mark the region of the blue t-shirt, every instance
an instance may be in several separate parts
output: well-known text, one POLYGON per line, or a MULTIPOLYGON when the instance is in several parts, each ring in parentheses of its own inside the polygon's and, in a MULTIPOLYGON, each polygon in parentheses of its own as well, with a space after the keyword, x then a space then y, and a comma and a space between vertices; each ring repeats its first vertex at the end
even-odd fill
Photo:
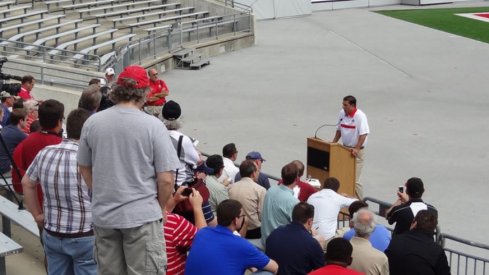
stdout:
POLYGON ((2 145, 0 143, 0 173, 5 173, 10 171, 10 167, 11 163, 8 154, 12 155, 13 152, 16 146, 28 136, 16 126, 10 124, 2 129, 1 134, 9 151, 7 155, 2 145))
MULTIPOLYGON (((385 226, 377 224, 374 230, 369 238, 369 240, 373 247, 382 252, 384 252, 388 246, 390 242, 391 238, 391 233, 385 226)), ((355 233, 354 229, 350 229, 347 233, 344 234, 343 238, 347 240, 351 240, 354 235, 355 237, 355 233)))
POLYGON ((4 114, 3 118, 0 123, 3 127, 7 126, 9 123, 10 111, 6 105, 2 104, 0 104, 3 110, 3 114, 4 114))
POLYGON ((228 228, 219 225, 215 227, 206 227, 199 230, 195 237, 186 262, 185 274, 190 275, 215 275, 219 274, 232 275, 243 275, 247 268, 254 267, 258 269, 262 269, 268 264, 270 260, 265 254, 260 251, 247 240, 233 234, 228 228))

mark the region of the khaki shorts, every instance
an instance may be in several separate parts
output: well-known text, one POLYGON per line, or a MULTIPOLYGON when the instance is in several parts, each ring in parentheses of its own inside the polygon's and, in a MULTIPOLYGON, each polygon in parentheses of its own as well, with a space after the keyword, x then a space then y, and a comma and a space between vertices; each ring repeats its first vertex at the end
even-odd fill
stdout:
POLYGON ((165 242, 163 234, 163 226, 161 221, 154 221, 135 228, 121 229, 110 229, 94 226, 95 238, 94 257, 98 267, 98 274, 111 275, 111 274, 118 275, 126 274, 131 275, 147 274, 162 275, 166 274, 166 270, 167 260, 165 248, 165 242))
POLYGON ((162 107, 164 106, 145 106, 144 108, 149 114, 153 115, 161 120, 162 118, 162 107))

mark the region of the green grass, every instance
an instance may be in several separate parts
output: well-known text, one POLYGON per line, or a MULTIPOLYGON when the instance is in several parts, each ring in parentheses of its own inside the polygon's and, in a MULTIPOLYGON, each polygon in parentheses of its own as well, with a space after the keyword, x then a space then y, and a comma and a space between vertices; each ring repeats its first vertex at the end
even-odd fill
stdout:
POLYGON ((454 15, 458 13, 466 13, 489 12, 489 7, 478 7, 476 8, 457 8, 435 9, 423 9, 401 10, 389 10, 377 11, 378 13, 417 24, 462 36, 484 42, 489 43, 489 22, 485 22, 454 15))

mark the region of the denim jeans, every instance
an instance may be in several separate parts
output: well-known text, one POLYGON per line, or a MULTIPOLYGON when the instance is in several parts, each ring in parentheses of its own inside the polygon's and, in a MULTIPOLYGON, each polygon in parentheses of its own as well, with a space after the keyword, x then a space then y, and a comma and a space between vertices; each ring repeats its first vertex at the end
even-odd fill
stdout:
POLYGON ((95 237, 91 236, 75 238, 62 238, 53 236, 43 230, 44 248, 48 263, 48 274, 56 275, 60 274, 69 275, 97 275, 97 267, 93 257, 94 243, 95 237))

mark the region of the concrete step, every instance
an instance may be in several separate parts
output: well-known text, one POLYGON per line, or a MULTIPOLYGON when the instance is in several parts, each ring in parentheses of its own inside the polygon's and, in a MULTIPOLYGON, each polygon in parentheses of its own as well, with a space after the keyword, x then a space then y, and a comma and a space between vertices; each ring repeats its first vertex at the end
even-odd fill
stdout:
POLYGON ((202 68, 208 65, 210 65, 210 60, 206 59, 204 59, 199 62, 190 64, 190 69, 197 70, 202 68))

